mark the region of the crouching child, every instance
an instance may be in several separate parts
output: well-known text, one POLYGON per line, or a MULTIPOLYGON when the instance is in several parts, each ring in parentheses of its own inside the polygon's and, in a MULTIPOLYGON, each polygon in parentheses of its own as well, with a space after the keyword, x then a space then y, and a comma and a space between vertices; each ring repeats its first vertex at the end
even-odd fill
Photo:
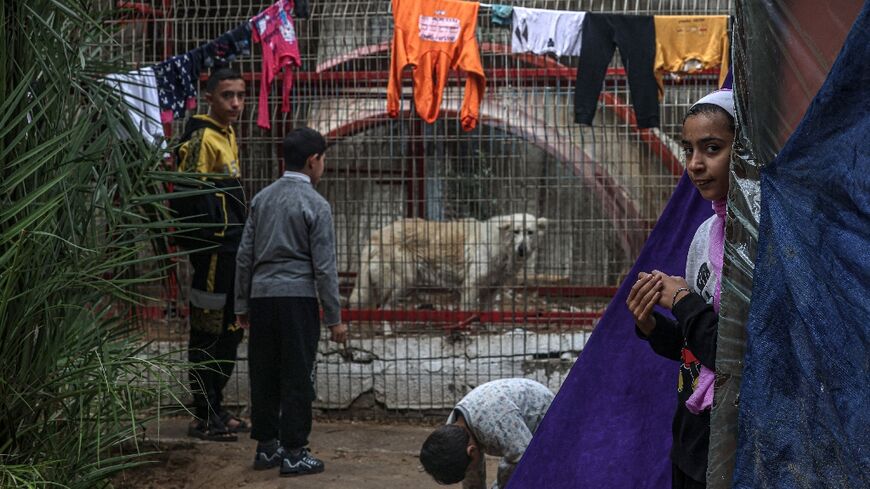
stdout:
POLYGON ((499 463, 497 475, 491 489, 504 489, 555 395, 545 386, 529 379, 515 378, 491 381, 475 388, 459 401, 448 418, 447 424, 437 429, 425 440, 419 457, 424 468, 439 484, 452 484, 463 482, 463 489, 486 489, 486 475, 485 454, 502 457, 499 463))

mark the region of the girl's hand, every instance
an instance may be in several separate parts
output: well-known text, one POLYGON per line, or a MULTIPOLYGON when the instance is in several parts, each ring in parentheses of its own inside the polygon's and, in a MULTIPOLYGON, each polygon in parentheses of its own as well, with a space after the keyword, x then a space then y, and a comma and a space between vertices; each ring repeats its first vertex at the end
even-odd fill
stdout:
POLYGON ((641 331, 648 337, 655 327, 655 321, 651 314, 652 310, 656 303, 660 301, 662 294, 661 290, 662 286, 661 282, 661 278, 655 275, 642 272, 638 274, 638 279, 632 288, 626 301, 626 305, 633 316, 636 324, 641 331))
POLYGON ((686 281, 683 277, 675 276, 670 276, 658 270, 653 270, 652 275, 658 278, 661 284, 661 293, 658 299, 658 304, 664 308, 671 309, 673 305, 690 292, 687 291, 677 291, 682 288, 688 289, 688 285, 686 281), (676 301, 674 296, 676 294, 676 301))

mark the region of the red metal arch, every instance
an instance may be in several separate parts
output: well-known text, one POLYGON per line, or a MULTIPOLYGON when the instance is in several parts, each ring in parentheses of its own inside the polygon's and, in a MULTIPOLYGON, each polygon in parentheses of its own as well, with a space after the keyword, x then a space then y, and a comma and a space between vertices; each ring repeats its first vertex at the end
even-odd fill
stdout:
MULTIPOLYGON (((519 136, 570 167, 574 176, 581 177, 593 189, 598 201, 605 203, 602 210, 614 223, 625 218, 629 222, 641 222, 642 218, 635 204, 623 187, 610 176, 604 167, 581 148, 574 147, 569 149, 579 149, 582 157, 580 161, 566 151, 570 146, 551 143, 529 131, 530 127, 545 127, 542 121, 526 117, 523 124, 515 125, 506 120, 481 114, 480 124, 490 125, 511 134, 519 136)), ((328 132, 326 137, 330 144, 335 144, 346 138, 395 120, 390 117, 384 112, 349 122, 328 132)), ((617 229, 621 236, 621 247, 627 257, 636 256, 645 239, 643 231, 639 229, 617 229)), ((458 118, 458 110, 442 109, 441 114, 447 118, 458 118)), ((399 114, 402 119, 413 117, 410 110, 404 110, 399 114)))

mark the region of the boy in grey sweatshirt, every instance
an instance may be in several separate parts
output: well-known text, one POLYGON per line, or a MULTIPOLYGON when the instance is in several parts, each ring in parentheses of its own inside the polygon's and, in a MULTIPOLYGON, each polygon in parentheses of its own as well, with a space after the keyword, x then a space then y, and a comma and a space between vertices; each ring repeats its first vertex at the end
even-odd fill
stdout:
POLYGON ((312 419, 312 402, 314 398, 314 365, 320 333, 320 305, 324 311, 324 323, 330 329, 332 341, 345 343, 348 329, 341 322, 332 212, 328 203, 314 188, 324 172, 326 143, 322 135, 310 128, 298 128, 289 133, 283 141, 285 172, 281 178, 264 189, 253 198, 236 259, 235 312, 242 327, 249 328, 249 366, 251 393, 252 428, 251 437, 259 441, 253 468, 260 470, 281 466, 279 475, 286 476, 323 472, 324 463, 311 455, 307 448, 312 419))

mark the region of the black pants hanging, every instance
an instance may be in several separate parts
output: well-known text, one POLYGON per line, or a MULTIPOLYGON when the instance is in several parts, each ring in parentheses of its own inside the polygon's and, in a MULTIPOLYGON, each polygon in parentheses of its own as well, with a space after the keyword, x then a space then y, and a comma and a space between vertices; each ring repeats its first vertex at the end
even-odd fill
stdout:
POLYGON ((578 64, 578 70, 575 94, 575 122, 588 125, 592 123, 608 65, 612 61, 614 49, 618 46, 622 61, 627 73, 632 102, 639 128, 659 127, 659 112, 658 91, 654 74, 655 48, 655 27, 653 17, 629 15, 588 13, 585 18, 582 35, 582 49, 578 64))
POLYGON ((250 300, 249 364, 252 411, 252 438, 259 441, 280 440, 282 446, 288 449, 297 449, 307 446, 312 424, 312 403, 315 397, 315 361, 320 332, 319 304, 315 298, 299 297, 282 297, 278 298, 256 298, 250 300))
POLYGON ((245 332, 235 326, 234 301, 235 253, 196 253, 189 256, 193 271, 191 289, 190 314, 190 330, 188 350, 188 360, 195 365, 189 373, 193 395, 194 415, 201 420, 216 419, 222 411, 223 391, 235 367, 238 346, 245 332))

